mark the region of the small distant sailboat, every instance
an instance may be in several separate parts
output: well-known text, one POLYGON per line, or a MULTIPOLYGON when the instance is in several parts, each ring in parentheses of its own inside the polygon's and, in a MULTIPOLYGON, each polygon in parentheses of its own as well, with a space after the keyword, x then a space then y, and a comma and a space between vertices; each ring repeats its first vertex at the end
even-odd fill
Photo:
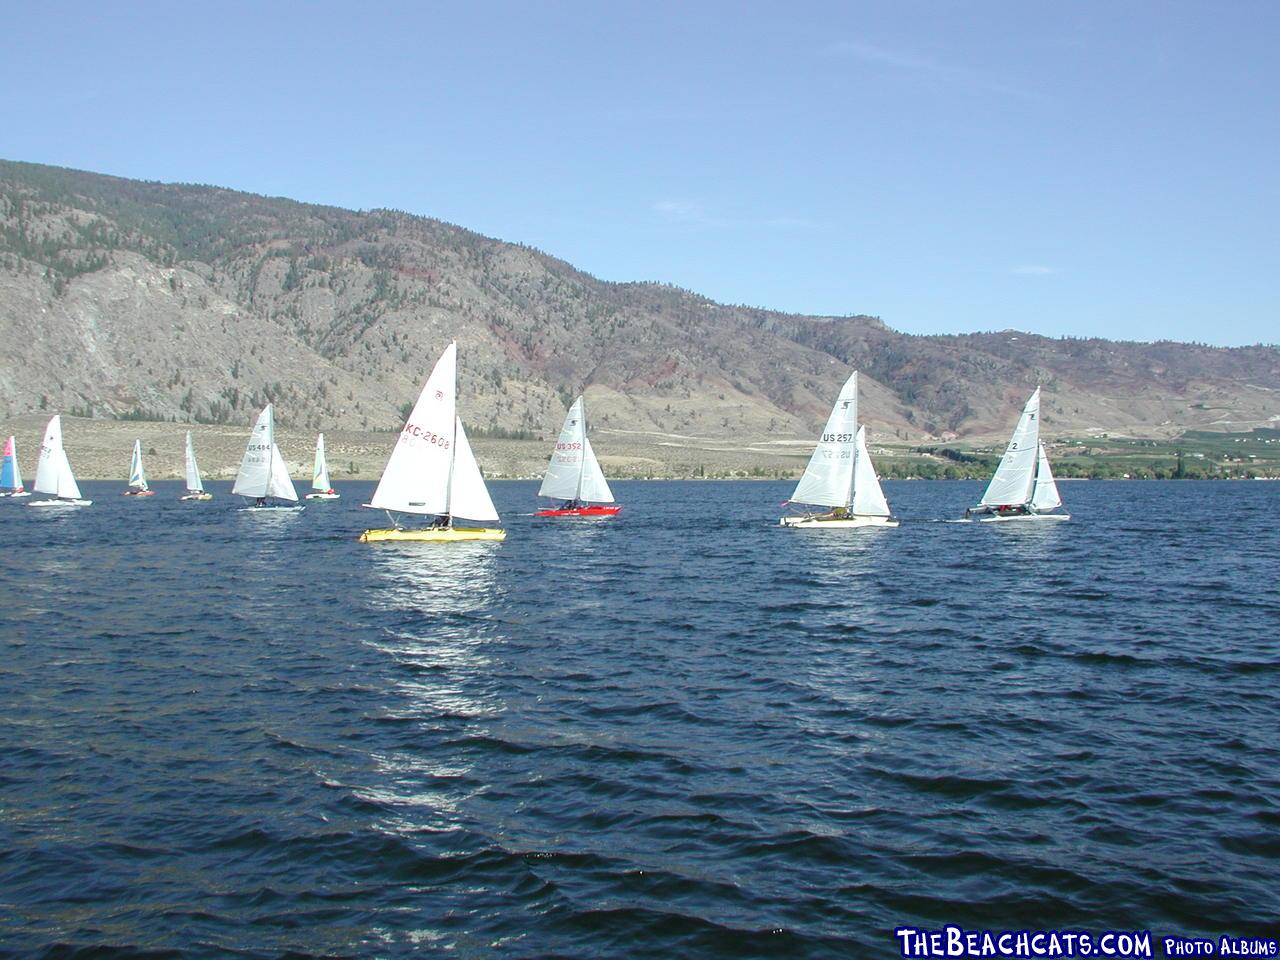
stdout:
POLYGON ((143 466, 141 446, 140 440, 135 440, 132 456, 129 481, 129 489, 123 492, 123 496, 146 497, 154 496, 154 492, 149 487, 143 466))
POLYGON ((505 540, 506 533, 501 528, 482 525, 500 521, 456 411, 456 342, 451 342, 437 362, 401 432, 368 507, 385 510, 393 525, 390 529, 367 529, 359 538, 361 542, 400 541, 422 541, 505 540), (424 528, 406 529, 400 526, 393 514, 405 513, 434 517, 432 524, 424 528), (455 526, 455 516, 483 524, 479 526, 455 526))
POLYGON ((779 519, 782 526, 807 528, 896 527, 900 521, 892 517, 866 446, 865 428, 857 425, 857 373, 853 372, 845 383, 836 401, 821 438, 798 485, 788 503, 814 504, 831 508, 828 513, 785 516, 779 519))
POLYGON ((272 404, 268 403, 261 413, 251 433, 232 492, 237 495, 254 498, 255 503, 243 509, 254 511, 298 511, 303 509, 281 453, 274 440, 274 420, 272 404), (268 498, 286 503, 269 503, 268 498))
POLYGON ((324 436, 321 432, 317 438, 313 471, 313 480, 312 484, 313 492, 306 494, 305 499, 310 500, 337 500, 341 496, 331 487, 325 453, 324 436))
POLYGON ((27 506, 48 508, 61 507, 78 507, 91 505, 93 501, 83 499, 63 446, 62 429, 60 415, 55 415, 47 426, 39 457, 34 488, 37 493, 49 494, 51 499, 31 501, 27 506))
POLYGON ((182 501, 208 501, 213 499, 212 495, 204 490, 194 450, 193 441, 189 430, 186 434, 185 455, 186 493, 179 499, 182 501))
POLYGON ((0 498, 16 498, 29 497, 30 493, 24 489, 17 457, 15 436, 10 435, 5 442, 3 452, 3 461, 0 467, 0 498))
POLYGON ((616 503, 586 434, 584 398, 580 395, 570 407, 537 496, 562 500, 559 506, 541 509, 534 513, 539 517, 605 517, 617 515, 622 507, 616 503))
POLYGON ((1069 514, 1048 512, 1060 507, 1062 503, 1039 432, 1040 389, 1038 386, 1026 404, 1006 450, 979 505, 965 511, 965 517, 985 522, 1020 520, 1069 520, 1069 514))

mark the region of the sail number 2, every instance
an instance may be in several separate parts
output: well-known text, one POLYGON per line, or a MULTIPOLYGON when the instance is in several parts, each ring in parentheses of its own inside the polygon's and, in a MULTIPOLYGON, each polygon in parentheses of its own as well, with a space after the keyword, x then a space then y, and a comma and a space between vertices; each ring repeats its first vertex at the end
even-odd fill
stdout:
POLYGON ((428 430, 425 430, 410 422, 406 422, 402 432, 403 437, 415 439, 420 439, 427 443, 438 446, 443 449, 448 449, 451 442, 449 438, 428 430))

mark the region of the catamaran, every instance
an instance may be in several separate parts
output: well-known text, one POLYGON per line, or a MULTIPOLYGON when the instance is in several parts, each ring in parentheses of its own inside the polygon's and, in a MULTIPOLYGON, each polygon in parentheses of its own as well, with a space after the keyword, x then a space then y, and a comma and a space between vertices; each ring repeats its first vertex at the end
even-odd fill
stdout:
POLYGON ((1040 387, 1037 387, 1026 404, 1006 450, 979 505, 965 511, 966 517, 985 522, 1019 520, 1069 520, 1069 514, 1049 512, 1063 505, 1043 445, 1039 438, 1040 387))
POLYGON ((304 507, 297 503, 298 497, 283 457, 274 440, 274 420, 272 404, 268 403, 261 413, 250 435, 232 492, 237 495, 254 498, 255 502, 244 509, 255 511, 299 511, 304 507), (268 498, 285 503, 270 503, 268 498))
POLYGON ((17 457, 15 436, 10 435, 5 442, 3 453, 3 462, 0 468, 0 498, 18 498, 31 496, 29 492, 24 489, 17 457))
POLYGON ((312 492, 305 495, 306 500, 337 500, 341 496, 331 487, 325 454, 324 436, 321 432, 317 438, 313 471, 312 492))
POLYGON ((140 440, 135 440, 132 456, 128 489, 123 492, 123 496, 145 497, 154 496, 154 492, 149 487, 143 466, 140 440))
POLYGON ((398 541, 423 541, 504 540, 505 530, 485 525, 500 521, 456 411, 456 342, 451 342, 438 360, 400 434, 368 507, 385 510, 393 526, 388 529, 367 529, 359 538, 361 542, 398 541), (405 530, 397 521, 395 513, 415 514, 434 518, 430 526, 405 530), (455 518, 478 522, 478 526, 457 526, 455 518))
POLYGON ((537 510, 534 515, 540 517, 604 517, 617 515, 622 507, 616 503, 586 434, 584 398, 579 396, 569 409, 542 483, 537 496, 561 500, 560 505, 537 510))
POLYGON ((897 527, 900 521, 892 517, 866 446, 865 428, 857 425, 857 375, 856 370, 845 383, 835 403, 823 433, 801 479, 788 503, 819 505, 831 508, 827 513, 783 516, 780 520, 781 526, 806 528, 897 527))
POLYGON ((180 501, 208 501, 213 499, 212 495, 204 490, 195 454, 191 433, 187 431, 186 435, 185 454, 186 494, 180 497, 180 501))
POLYGON ((47 426, 38 461, 34 488, 37 493, 49 494, 51 499, 29 501, 28 506, 45 508, 90 506, 93 501, 83 499, 64 449, 60 416, 55 414, 47 426))

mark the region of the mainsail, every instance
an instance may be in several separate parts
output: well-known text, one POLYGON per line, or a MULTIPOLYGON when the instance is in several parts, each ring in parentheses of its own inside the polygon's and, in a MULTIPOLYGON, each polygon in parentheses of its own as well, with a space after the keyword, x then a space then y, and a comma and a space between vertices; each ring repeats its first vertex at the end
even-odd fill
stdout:
POLYGON ((312 488, 317 491, 326 492, 331 489, 325 454, 324 436, 322 433, 318 435, 317 440, 313 470, 313 477, 312 488))
POLYGON ((191 432, 186 432, 185 458, 186 488, 189 492, 196 493, 203 492, 203 486, 194 450, 191 432))
POLYGON ((1007 448, 981 501, 984 506, 1020 505, 1030 502, 1039 444, 1039 424, 1040 390, 1038 386, 1025 406, 1007 448))
POLYGON ((55 415, 48 424, 42 444, 37 467, 35 486, 37 492, 49 494, 59 498, 77 500, 81 499, 81 493, 73 474, 63 446, 60 415, 55 415))
POLYGON ((3 453, 3 462, 0 466, 0 489, 7 491, 20 491, 23 485, 16 450, 16 441, 14 436, 9 436, 5 442, 3 453))
POLYGON ((144 492, 149 489, 143 466, 140 440, 135 440, 132 456, 128 486, 144 492))
POLYGON ((539 496, 582 502, 613 503, 614 498, 586 435, 584 398, 580 395, 572 404, 567 414, 541 486, 538 492, 539 496))
POLYGON ((853 372, 845 383, 834 405, 826 426, 802 477, 791 497, 791 502, 823 505, 833 507, 849 506, 855 456, 855 443, 857 431, 857 373, 853 372))
POLYGON ((437 362, 401 432, 370 503, 372 507, 393 511, 425 515, 441 515, 449 513, 449 480, 452 466, 456 424, 456 343, 451 343, 437 362))

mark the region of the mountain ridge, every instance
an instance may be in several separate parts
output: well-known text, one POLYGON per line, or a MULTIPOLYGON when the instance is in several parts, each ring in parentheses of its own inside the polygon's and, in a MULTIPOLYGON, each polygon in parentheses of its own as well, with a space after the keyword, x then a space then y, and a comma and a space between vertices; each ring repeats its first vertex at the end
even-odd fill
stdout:
POLYGON ((393 210, 357 211, 200 185, 166 184, 0 160, 0 413, 11 416, 43 410, 245 424, 265 400, 275 401, 282 421, 302 428, 395 429, 446 342, 460 340, 460 406, 469 425, 494 432, 550 434, 572 396, 585 390, 594 427, 646 435, 693 434, 731 441, 778 435, 808 437, 824 419, 839 385, 853 368, 861 370, 863 416, 874 432, 906 442, 1006 433, 1032 388, 1043 385, 1046 425, 1057 432, 1171 436, 1187 429, 1247 429, 1280 421, 1280 348, 1058 338, 1014 331, 921 336, 899 333, 874 316, 820 317, 717 302, 661 282, 604 282, 541 250, 480 235, 454 224, 393 210))

